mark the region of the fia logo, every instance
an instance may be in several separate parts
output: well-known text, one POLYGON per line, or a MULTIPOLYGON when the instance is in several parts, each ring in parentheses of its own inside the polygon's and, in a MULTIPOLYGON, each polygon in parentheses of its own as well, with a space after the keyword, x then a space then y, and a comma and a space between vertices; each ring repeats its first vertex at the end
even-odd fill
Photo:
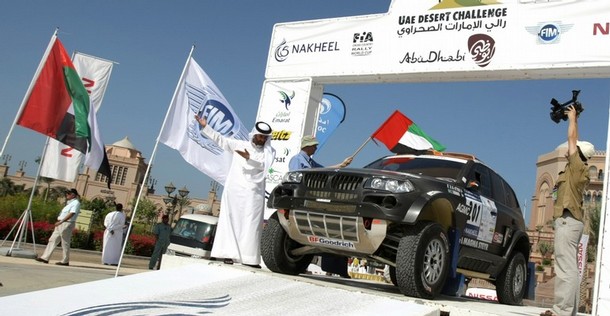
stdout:
POLYGON ((353 36, 353 43, 368 43, 373 42, 373 36, 372 32, 364 32, 360 33, 354 33, 353 36))

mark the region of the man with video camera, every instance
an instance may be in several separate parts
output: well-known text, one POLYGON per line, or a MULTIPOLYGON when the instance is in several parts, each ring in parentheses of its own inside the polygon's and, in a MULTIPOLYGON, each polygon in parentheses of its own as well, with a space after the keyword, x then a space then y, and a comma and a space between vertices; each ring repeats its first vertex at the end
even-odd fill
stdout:
POLYGON ((558 315, 576 315, 578 307, 579 292, 580 286, 578 264, 578 252, 579 244, 584 228, 582 203, 583 193, 590 181, 587 162, 594 154, 594 147, 590 142, 578 141, 578 113, 573 105, 568 105, 564 112, 568 119, 568 144, 567 163, 564 170, 559 176, 557 182, 558 192, 554 207, 554 216, 555 233, 554 248, 556 277, 554 287, 555 296, 553 310, 558 315))

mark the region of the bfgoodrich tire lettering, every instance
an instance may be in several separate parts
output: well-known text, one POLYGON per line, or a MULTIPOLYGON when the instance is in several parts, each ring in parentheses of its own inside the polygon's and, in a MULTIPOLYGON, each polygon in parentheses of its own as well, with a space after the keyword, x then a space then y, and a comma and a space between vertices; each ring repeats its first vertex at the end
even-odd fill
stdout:
POLYGON ((261 248, 261 254, 264 262, 268 269, 274 272, 292 275, 297 275, 304 272, 312 261, 313 255, 295 256, 291 255, 290 251, 301 246, 300 244, 289 238, 288 234, 283 229, 279 222, 277 213, 276 211, 269 219, 267 224, 262 233, 261 248))
POLYGON ((437 297, 443 288, 449 267, 449 248, 447 235, 440 224, 428 222, 421 222, 413 226, 409 227, 404 237, 401 238, 398 249, 396 263, 396 272, 397 284, 401 292, 408 296, 430 299, 437 297))
POLYGON ((503 271, 501 272, 496 281, 496 289, 498 300, 501 304, 516 305, 521 305, 524 294, 525 293, 527 276, 527 264, 523 254, 520 252, 515 252, 503 271))

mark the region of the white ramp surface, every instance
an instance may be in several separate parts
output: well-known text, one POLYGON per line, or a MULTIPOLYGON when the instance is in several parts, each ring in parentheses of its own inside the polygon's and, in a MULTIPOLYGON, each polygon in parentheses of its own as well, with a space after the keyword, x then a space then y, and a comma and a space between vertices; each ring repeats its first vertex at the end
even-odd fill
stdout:
POLYGON ((440 310, 434 307, 385 297, 297 281, 289 278, 276 276, 257 270, 251 270, 213 264, 193 264, 185 266, 45 290, 4 297, 0 298, 0 304, 3 315, 199 315, 208 313, 218 315, 316 315, 324 314, 335 315, 409 315, 435 316, 440 315, 440 310))

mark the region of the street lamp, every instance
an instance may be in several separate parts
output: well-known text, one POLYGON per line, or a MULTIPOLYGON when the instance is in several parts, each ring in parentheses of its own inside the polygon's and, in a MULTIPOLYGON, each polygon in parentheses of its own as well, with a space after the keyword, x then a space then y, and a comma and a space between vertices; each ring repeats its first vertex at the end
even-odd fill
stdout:
POLYGON ((2 154, 3 164, 3 165, 7 165, 10 161, 12 157, 12 156, 8 154, 4 154, 3 156, 2 154))
POLYGON ((185 200, 190 192, 186 186, 178 190, 178 192, 172 195, 176 188, 171 182, 164 187, 167 193, 167 197, 164 197, 163 200, 167 206, 168 210, 168 214, 171 220, 170 223, 174 221, 175 211, 176 206, 179 204, 180 206, 179 210, 179 214, 181 214, 183 204, 182 200, 185 200))

